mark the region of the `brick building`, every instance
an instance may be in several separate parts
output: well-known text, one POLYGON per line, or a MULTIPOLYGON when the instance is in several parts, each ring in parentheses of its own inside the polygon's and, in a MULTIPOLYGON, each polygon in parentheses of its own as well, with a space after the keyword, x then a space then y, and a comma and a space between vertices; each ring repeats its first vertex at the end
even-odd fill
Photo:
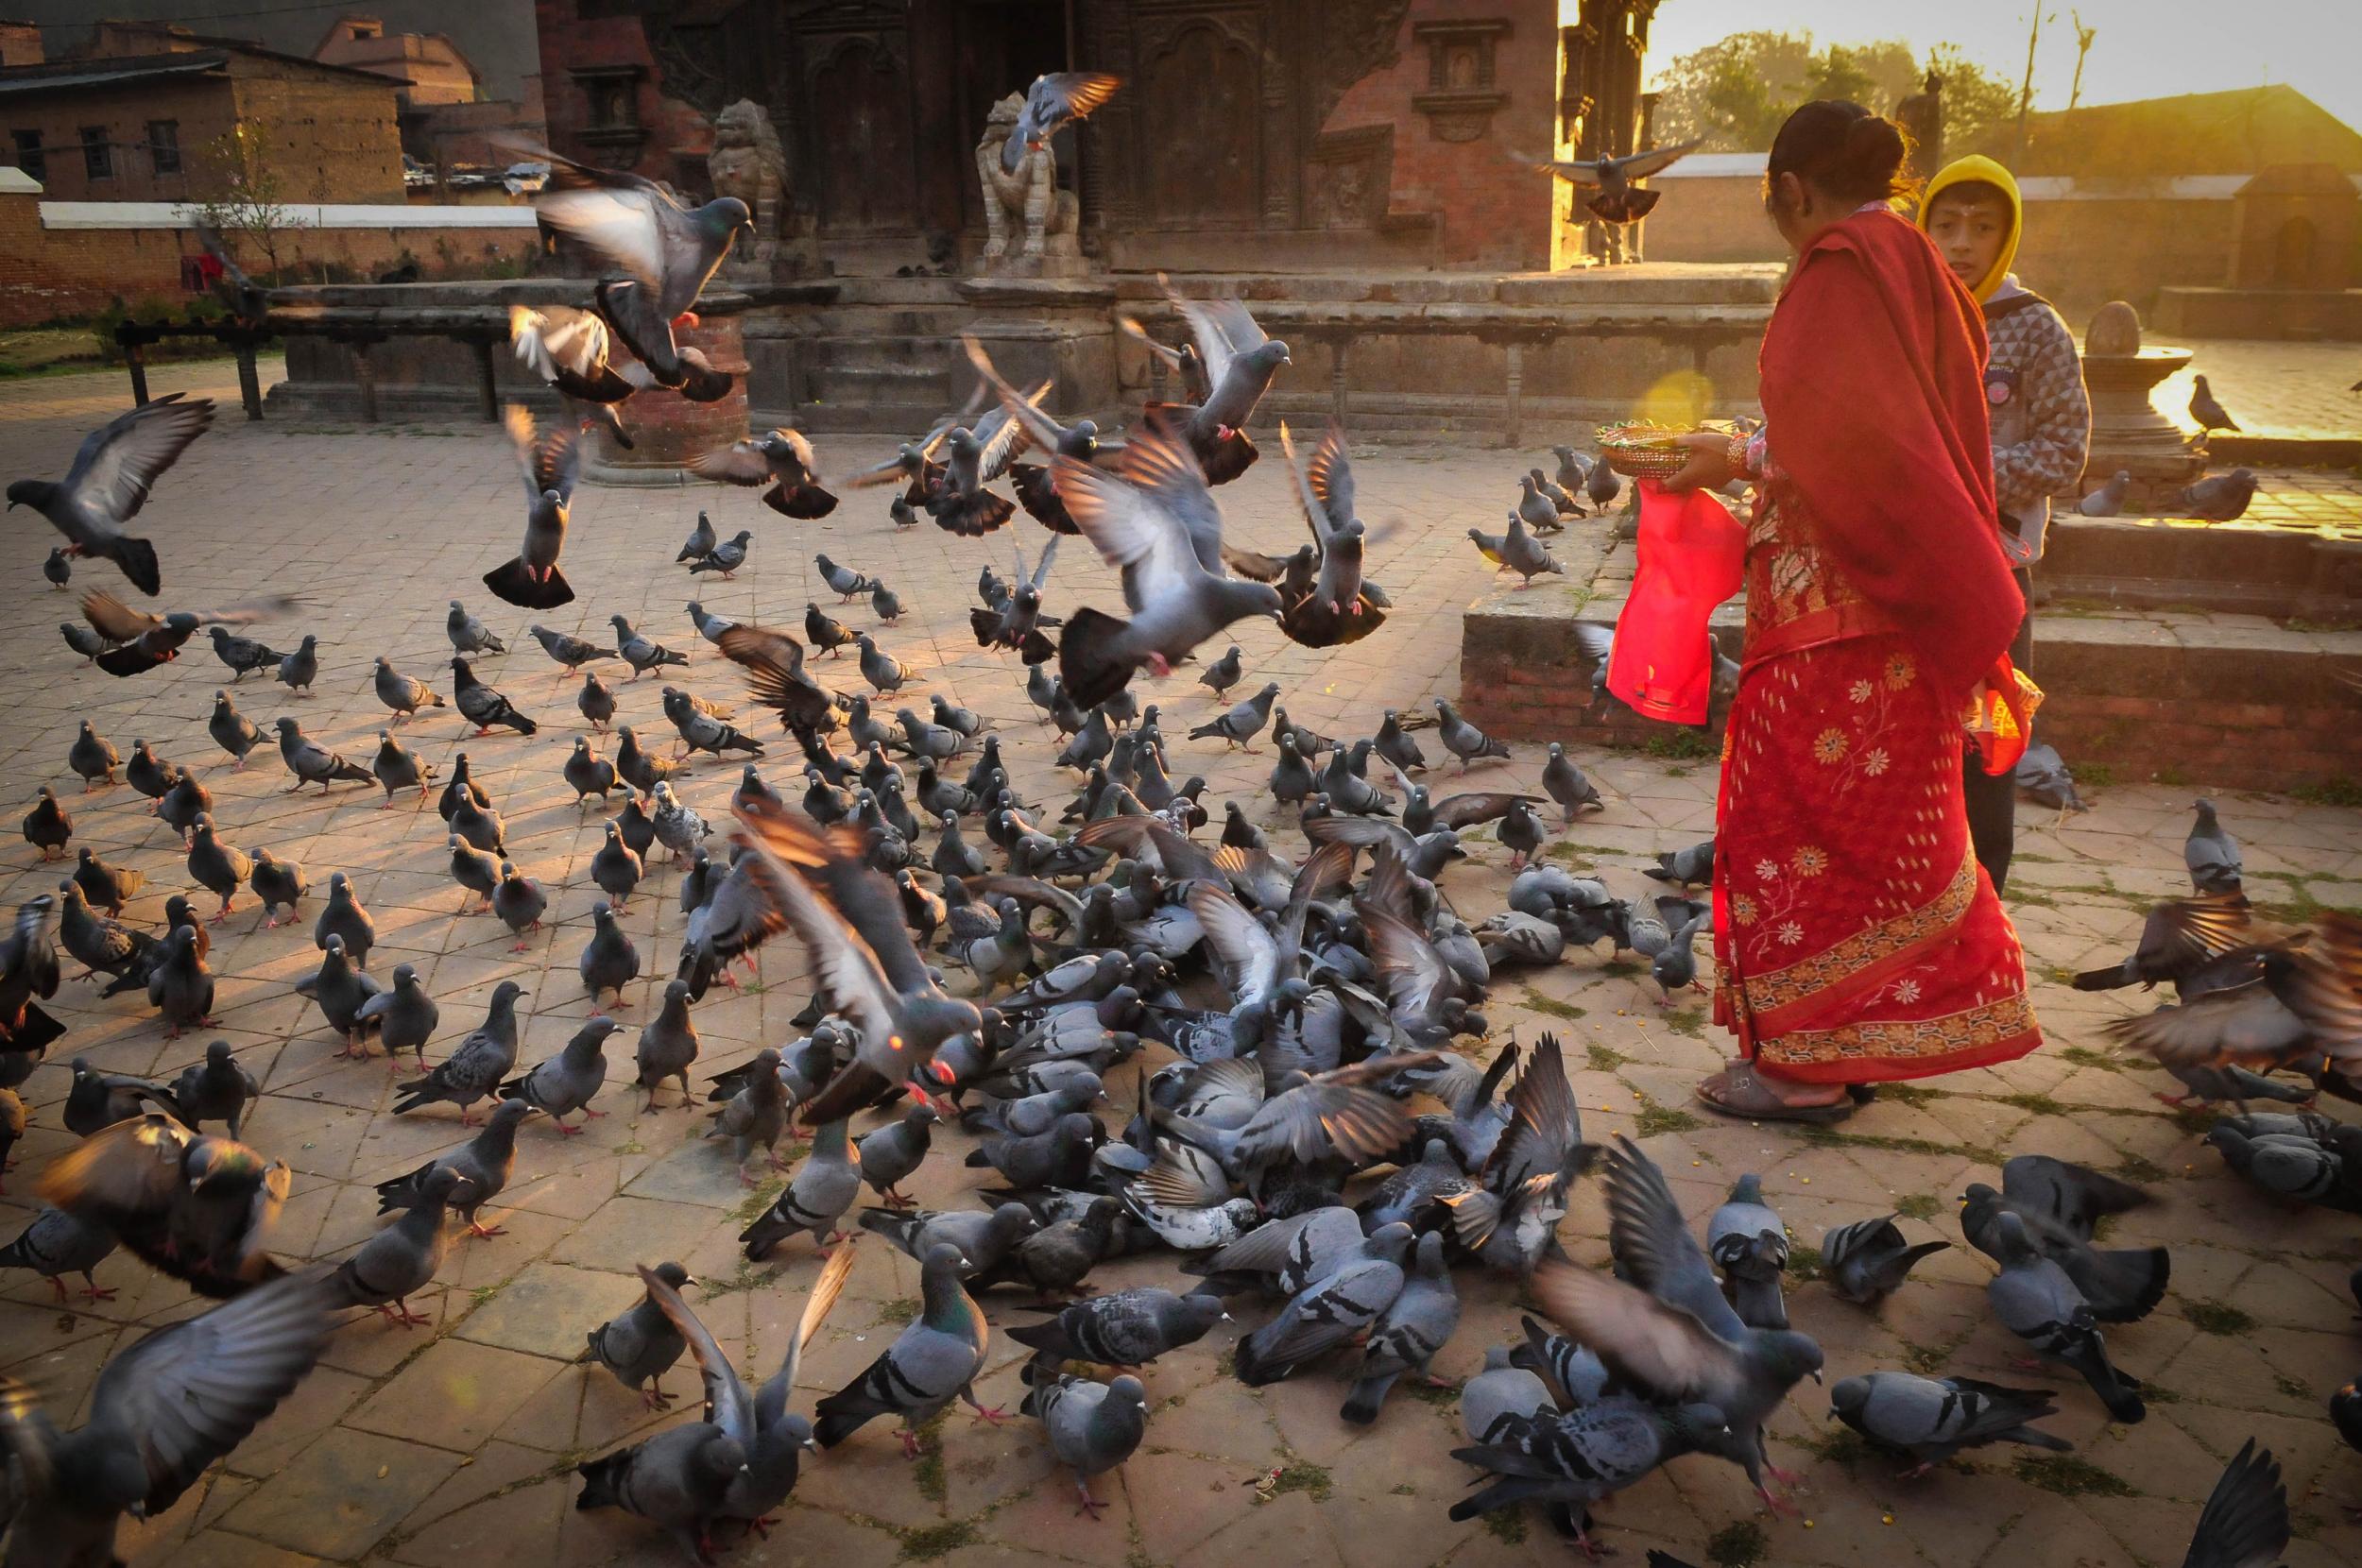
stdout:
POLYGON ((314 60, 384 76, 399 83, 399 120, 402 152, 424 171, 446 171, 468 166, 501 166, 512 159, 492 141, 502 135, 538 142, 544 135, 536 80, 514 101, 487 97, 481 73, 453 40, 444 34, 390 31, 379 17, 351 14, 339 18, 313 51, 314 60))
POLYGON ((262 129, 265 158, 289 202, 401 202, 404 196, 395 84, 385 77, 163 27, 101 23, 86 51, 73 58, 0 68, 0 156, 39 181, 51 200, 183 201, 214 195, 213 144, 241 123, 262 129))
POLYGON ((1558 0, 538 0, 544 107, 557 151, 704 191, 712 118, 728 103, 749 96, 770 112, 787 154, 791 201, 840 271, 893 270, 980 245, 984 222, 972 153, 992 103, 1047 71, 1097 68, 1123 76, 1125 88, 1081 129, 1057 138, 1061 176, 1076 184, 1086 246, 1117 269, 1242 267, 1304 272, 1371 267, 1548 268, 1552 261, 1551 183, 1511 154, 1541 155, 1566 140, 1627 149, 1636 117, 1637 46, 1657 0, 1591 0, 1579 26, 1561 31, 1558 0), (1631 72, 1598 68, 1616 49, 1631 55, 1631 72))

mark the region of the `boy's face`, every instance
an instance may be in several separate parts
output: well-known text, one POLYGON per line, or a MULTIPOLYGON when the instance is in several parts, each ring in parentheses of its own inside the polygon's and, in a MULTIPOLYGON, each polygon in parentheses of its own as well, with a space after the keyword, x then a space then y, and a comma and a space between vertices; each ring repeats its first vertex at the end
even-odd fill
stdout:
POLYGON ((1926 230, 1955 275, 1972 289, 1987 277, 1998 257, 2009 230, 2009 211, 2002 197, 1973 193, 1959 195, 1947 192, 1939 195, 1929 212, 1926 230))

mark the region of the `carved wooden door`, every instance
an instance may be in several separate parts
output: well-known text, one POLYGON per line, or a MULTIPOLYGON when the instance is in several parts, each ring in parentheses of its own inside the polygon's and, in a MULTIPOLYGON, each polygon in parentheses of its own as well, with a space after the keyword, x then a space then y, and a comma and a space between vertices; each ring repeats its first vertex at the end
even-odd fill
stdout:
POLYGON ((907 62, 890 41, 867 35, 813 36, 804 41, 811 123, 807 139, 813 155, 817 214, 824 232, 892 231, 911 229, 916 203, 911 87, 907 62))
POLYGON ((1143 227, 1152 229, 1245 228, 1258 224, 1264 210, 1262 143, 1266 18, 1261 5, 1146 14, 1137 20, 1138 101, 1135 156, 1143 227))

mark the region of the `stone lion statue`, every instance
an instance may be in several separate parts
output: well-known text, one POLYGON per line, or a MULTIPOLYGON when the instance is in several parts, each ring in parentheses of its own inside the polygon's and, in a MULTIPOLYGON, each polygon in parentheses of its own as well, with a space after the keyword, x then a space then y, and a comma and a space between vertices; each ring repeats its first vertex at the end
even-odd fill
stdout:
POLYGON ((1002 171, 1002 149, 1022 112, 1025 95, 1014 93, 993 106, 975 157, 984 195, 988 238, 982 259, 988 267, 1007 259, 1012 237, 1022 230, 1020 259, 1036 266, 1047 257, 1079 258, 1077 199, 1073 192, 1057 188, 1055 158, 1047 146, 1025 153, 1014 173, 1002 171))
POLYGON ((707 164, 715 196, 733 196, 745 202, 754 215, 758 239, 770 239, 779 232, 779 217, 786 195, 787 164, 782 144, 765 110, 750 99, 741 99, 726 107, 712 123, 713 145, 707 164))

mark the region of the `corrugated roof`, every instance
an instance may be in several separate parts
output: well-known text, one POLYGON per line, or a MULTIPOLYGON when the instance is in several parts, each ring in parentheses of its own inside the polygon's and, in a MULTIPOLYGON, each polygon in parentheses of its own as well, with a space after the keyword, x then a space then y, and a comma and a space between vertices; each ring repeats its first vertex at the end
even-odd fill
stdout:
POLYGON ((223 70, 230 57, 225 50, 202 50, 149 56, 66 61, 0 71, 0 96, 18 96, 35 93, 75 90, 170 76, 204 74, 223 70))
POLYGON ((2038 113, 2030 118, 2026 152, 2013 160, 2015 122, 2002 121, 1967 148, 1947 148, 1947 153, 1980 152, 2011 163, 2015 175, 2073 177, 2080 180, 2124 178, 2249 174, 2283 163, 2328 163, 2347 173, 2362 173, 2362 135, 2290 86, 2271 86, 2080 107, 2073 111, 2038 113))

